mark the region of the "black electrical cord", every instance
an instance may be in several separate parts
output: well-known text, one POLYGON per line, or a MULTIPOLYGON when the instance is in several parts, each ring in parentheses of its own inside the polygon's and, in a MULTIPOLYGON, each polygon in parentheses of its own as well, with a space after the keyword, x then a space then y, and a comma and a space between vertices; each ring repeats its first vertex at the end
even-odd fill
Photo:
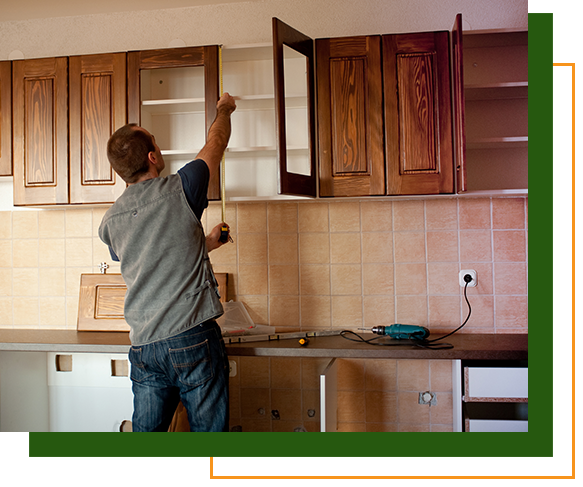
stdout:
POLYGON ((466 280, 464 275, 464 279, 466 283, 464 287, 464 297, 468 306, 468 314, 465 320, 458 328, 447 334, 432 340, 423 340, 424 343, 433 343, 443 339, 452 335, 458 331, 465 326, 469 319, 471 315, 471 306, 467 297, 467 288, 472 279, 466 280))
MULTIPOLYGON (((415 334, 411 334, 409 342, 411 344, 424 349, 433 349, 437 350, 453 348, 453 344, 447 343, 435 344, 439 341, 454 334, 466 325, 471 315, 471 306, 467 296, 467 287, 472 280, 471 276, 467 275, 463 277, 465 282, 464 291, 464 297, 468 307, 468 314, 465 320, 458 328, 447 334, 431 340, 419 338, 416 338, 415 334)), ((387 346, 405 345, 402 339, 394 340, 390 342, 374 343, 374 341, 383 338, 387 337, 383 335, 377 336, 370 339, 365 339, 356 333, 349 330, 342 330, 339 335, 348 340, 352 341, 368 343, 372 345, 387 346), (355 336, 359 339, 350 338, 345 335, 350 334, 355 336)))

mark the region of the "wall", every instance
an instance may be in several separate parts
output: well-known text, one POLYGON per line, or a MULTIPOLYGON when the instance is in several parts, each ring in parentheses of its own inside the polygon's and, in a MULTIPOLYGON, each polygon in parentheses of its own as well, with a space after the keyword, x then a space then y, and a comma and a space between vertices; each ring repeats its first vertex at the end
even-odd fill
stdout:
MULTIPOLYGON (((526 220, 527 198, 450 198, 396 201, 386 200, 240 203, 227 205, 227 218, 236 241, 213 252, 211 258, 216 271, 230 273, 229 298, 245 302, 255 323, 275 325, 279 330, 326 328, 365 328, 397 322, 422 324, 435 332, 445 331, 462 322, 468 311, 457 279, 460 269, 476 269, 479 286, 467 289, 473 312, 464 333, 506 333, 527 331, 526 220)), ((106 261, 112 266, 109 272, 119 272, 96 233, 105 208, 0 211, 0 326, 11 328, 75 328, 80 274, 98 272, 99 262, 106 261)), ((212 204, 204 214, 205 225, 212 226, 220 221, 220 205, 212 204)))
POLYGON ((222 44, 226 46, 254 43, 271 42, 271 19, 274 15, 309 36, 320 37, 442 30, 451 30, 457 13, 462 12, 464 16, 464 29, 527 28, 527 0, 449 0, 445 1, 425 0, 333 0, 264 0, 152 11, 144 11, 0 22, 0 59, 45 57, 168 47, 173 41, 179 40, 189 45, 222 44))

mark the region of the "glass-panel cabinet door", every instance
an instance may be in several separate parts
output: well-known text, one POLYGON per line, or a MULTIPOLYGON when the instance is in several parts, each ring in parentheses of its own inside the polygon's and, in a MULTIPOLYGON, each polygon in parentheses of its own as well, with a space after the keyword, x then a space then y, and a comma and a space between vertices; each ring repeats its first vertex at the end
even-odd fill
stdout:
POLYGON ((313 40, 277 19, 273 17, 273 40, 277 149, 279 166, 278 185, 278 194, 282 194, 317 197, 315 142, 314 101, 314 63, 313 40))

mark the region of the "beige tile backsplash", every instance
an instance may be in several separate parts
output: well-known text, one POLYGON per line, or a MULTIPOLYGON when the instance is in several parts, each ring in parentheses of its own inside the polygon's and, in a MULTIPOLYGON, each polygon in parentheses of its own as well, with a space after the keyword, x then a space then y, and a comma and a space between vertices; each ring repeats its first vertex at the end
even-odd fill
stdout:
MULTIPOLYGON (((461 324, 468 311, 458 279, 460 269, 476 269, 479 286, 467 289, 473 313, 462 333, 527 333, 527 197, 505 198, 450 198, 418 200, 361 200, 302 202, 263 202, 227 204, 227 218, 235 242, 210 253, 215 271, 229 273, 229 298, 244 302, 255 323, 270 324, 282 331, 322 329, 367 328, 399 322, 424 325, 434 333, 449 331, 461 324)), ((110 273, 120 272, 96 234, 106 208, 0 211, 0 328, 76 329, 80 274, 99 272, 99 262, 108 262, 110 273)), ((339 378, 339 428, 343 431, 452 431, 451 361, 422 360, 341 360, 339 378), (426 389, 437 393, 437 405, 418 405, 418 393, 426 389)), ((292 431, 300 426, 309 431, 319 431, 318 374, 329 360, 236 357, 239 373, 231 382, 231 423, 247 431, 292 431), (272 410, 278 410, 279 419, 272 418, 272 410)), ((220 205, 212 203, 202 218, 206 229, 220 222, 220 205)))
MULTIPOLYGON (((507 198, 463 198, 391 201, 387 200, 240 203, 227 205, 227 217, 235 242, 210 254, 216 271, 229 273, 229 298, 244 301, 255 320, 289 329, 365 327, 396 322, 415 322, 438 332, 458 326, 467 311, 458 282, 459 269, 477 269, 479 286, 468 290, 474 312, 464 332, 526 332, 527 260, 526 197, 507 198)), ((99 263, 106 260, 111 266, 109 272, 120 272, 96 234, 105 208, 70 209, 66 208, 0 212, 0 303, 0 326, 7 328, 30 327, 47 328, 75 329, 80 273, 98 272, 99 263), (59 298, 58 303, 47 304, 47 298, 59 298), (27 315, 23 299, 31 306, 27 315), (51 310, 51 318, 41 310, 51 310)), ((220 221, 220 206, 213 202, 202 217, 205 227, 214 225, 220 221)))

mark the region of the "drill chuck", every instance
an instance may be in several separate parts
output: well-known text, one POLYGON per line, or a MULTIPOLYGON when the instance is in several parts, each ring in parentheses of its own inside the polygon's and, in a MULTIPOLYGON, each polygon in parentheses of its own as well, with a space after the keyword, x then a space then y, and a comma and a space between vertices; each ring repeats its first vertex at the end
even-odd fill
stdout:
POLYGON ((428 337, 430 333, 428 329, 422 326, 401 324, 394 324, 389 326, 376 326, 371 329, 373 333, 380 335, 388 336, 395 339, 424 339, 428 337))

